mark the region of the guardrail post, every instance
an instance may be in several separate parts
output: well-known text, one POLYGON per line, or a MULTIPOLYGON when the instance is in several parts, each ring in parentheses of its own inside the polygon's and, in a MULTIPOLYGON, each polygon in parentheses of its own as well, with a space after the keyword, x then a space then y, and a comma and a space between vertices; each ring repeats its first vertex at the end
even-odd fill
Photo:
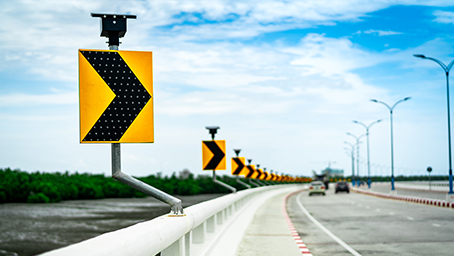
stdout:
POLYGON ((207 219, 206 223, 207 223, 206 225, 207 233, 214 233, 215 231, 215 227, 216 215, 213 215, 213 216, 207 219))
POLYGON ((230 206, 229 206, 224 210, 225 212, 225 220, 228 220, 231 215, 230 206))
POLYGON ((161 252, 160 256, 185 256, 184 252, 185 250, 185 236, 183 236, 161 252))
POLYGON ((184 235, 185 245, 184 243, 185 252, 184 256, 190 256, 191 248, 191 236, 190 232, 189 232, 184 235))
POLYGON ((221 211, 216 214, 217 215, 216 220, 217 218, 217 225, 222 225, 223 223, 223 211, 221 211))
POLYGON ((200 244, 205 242, 205 222, 204 222, 198 226, 197 227, 193 229, 192 234, 192 242, 195 244, 200 244))

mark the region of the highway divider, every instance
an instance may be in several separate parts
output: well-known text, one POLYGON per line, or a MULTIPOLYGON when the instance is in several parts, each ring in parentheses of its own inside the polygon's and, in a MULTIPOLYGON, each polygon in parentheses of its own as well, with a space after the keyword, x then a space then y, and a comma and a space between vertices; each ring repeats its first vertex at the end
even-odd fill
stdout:
POLYGON ((454 209, 454 203, 449 202, 444 200, 431 199, 415 197, 407 196, 401 196, 389 194, 380 193, 371 191, 364 190, 352 187, 351 186, 351 190, 355 192, 370 195, 388 199, 399 200, 408 202, 417 203, 436 206, 441 207, 451 208, 454 209))

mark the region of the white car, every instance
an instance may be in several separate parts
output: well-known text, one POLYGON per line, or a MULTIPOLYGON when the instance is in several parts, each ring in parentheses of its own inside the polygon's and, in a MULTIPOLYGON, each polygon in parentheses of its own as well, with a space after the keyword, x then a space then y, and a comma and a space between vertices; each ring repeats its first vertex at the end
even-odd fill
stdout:
POLYGON ((313 194, 323 194, 324 197, 325 195, 325 184, 321 181, 314 181, 309 184, 309 196, 311 196, 313 194))

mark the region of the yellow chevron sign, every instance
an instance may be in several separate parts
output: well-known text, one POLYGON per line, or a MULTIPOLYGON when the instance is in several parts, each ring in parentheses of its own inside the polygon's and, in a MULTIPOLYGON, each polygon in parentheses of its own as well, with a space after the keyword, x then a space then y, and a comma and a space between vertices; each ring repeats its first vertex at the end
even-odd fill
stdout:
POLYGON ((233 157, 231 161, 232 175, 247 175, 248 171, 246 167, 246 161, 245 157, 235 157, 234 159, 233 157))
POLYGON ((226 149, 226 144, 225 140, 214 140, 210 141, 202 141, 202 160, 203 170, 226 170, 226 159, 225 155, 226 149))
POLYGON ((152 52, 100 50, 80 50, 79 51, 79 77, 80 143, 137 143, 154 142, 153 99, 152 52))

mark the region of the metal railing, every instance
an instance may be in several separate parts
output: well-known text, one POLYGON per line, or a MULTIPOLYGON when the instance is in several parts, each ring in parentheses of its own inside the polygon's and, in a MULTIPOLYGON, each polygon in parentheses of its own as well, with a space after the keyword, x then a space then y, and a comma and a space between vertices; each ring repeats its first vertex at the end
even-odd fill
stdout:
POLYGON ((233 255, 242 237, 241 229, 245 232, 248 225, 246 217, 252 219, 255 212, 265 201, 278 193, 290 192, 299 189, 301 185, 276 185, 249 189, 230 194, 194 205, 185 209, 185 215, 166 215, 119 230, 107 233, 85 241, 52 251, 42 254, 43 256, 100 255, 114 256, 118 255, 151 256, 156 255, 165 256, 216 255, 214 251, 219 250, 221 242, 225 243, 225 239, 230 239, 227 245, 223 247, 233 251, 233 253, 223 255, 233 255), (230 235, 223 236, 227 231, 230 235))

